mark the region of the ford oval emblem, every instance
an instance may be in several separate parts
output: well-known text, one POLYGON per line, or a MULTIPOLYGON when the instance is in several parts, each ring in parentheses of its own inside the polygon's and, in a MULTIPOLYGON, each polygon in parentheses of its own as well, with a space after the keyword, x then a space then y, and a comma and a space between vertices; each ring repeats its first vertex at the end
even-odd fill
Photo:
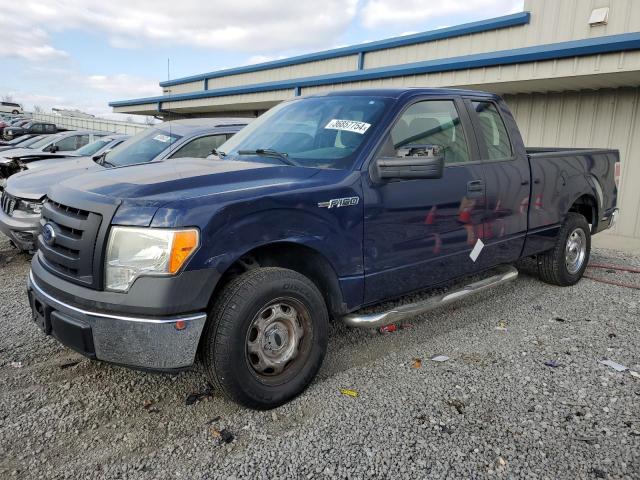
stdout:
POLYGON ((56 233, 54 228, 50 223, 46 223, 43 227, 41 232, 44 243, 50 246, 52 246, 55 242, 56 237, 56 233))

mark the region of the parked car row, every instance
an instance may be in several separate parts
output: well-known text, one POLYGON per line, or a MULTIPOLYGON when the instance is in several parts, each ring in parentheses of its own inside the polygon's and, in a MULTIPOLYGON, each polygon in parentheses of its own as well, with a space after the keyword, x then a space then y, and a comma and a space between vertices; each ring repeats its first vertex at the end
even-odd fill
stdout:
POLYGON ((138 164, 185 157, 205 158, 248 123, 249 119, 213 119, 203 118, 171 121, 156 125, 132 137, 108 135, 102 132, 78 131, 60 133, 50 137, 44 137, 22 149, 18 148, 0 152, 0 185, 5 185, 0 216, 0 231, 6 234, 20 250, 34 251, 39 227, 39 217, 48 189, 53 185, 66 179, 86 173, 138 164))
MULTIPOLYGON (((34 320, 43 332, 87 357, 140 369, 173 371, 189 367, 200 357, 210 382, 230 398, 250 408, 269 409, 285 403, 303 391, 318 372, 326 352, 330 318, 340 318, 350 327, 374 328, 398 322, 515 279, 519 272, 510 265, 525 257, 536 256, 541 280, 564 287, 579 282, 589 262, 591 235, 611 227, 616 221, 618 151, 601 149, 527 149, 510 110, 498 95, 473 91, 416 88, 343 91, 286 100, 244 128, 245 120, 190 120, 161 124, 135 136, 105 154, 70 159, 42 168, 19 164, 28 170, 10 177, 1 199, 0 226, 18 246, 37 248, 26 285, 34 320), (362 310, 409 293, 471 275, 485 277, 447 294, 392 309, 362 310)), ((50 165, 58 160, 46 159, 37 164, 50 165)))
POLYGON ((30 134, 50 134, 57 133, 58 130, 55 124, 35 121, 28 121, 16 126, 9 126, 4 128, 3 133, 3 138, 6 140, 11 140, 20 136, 30 134))

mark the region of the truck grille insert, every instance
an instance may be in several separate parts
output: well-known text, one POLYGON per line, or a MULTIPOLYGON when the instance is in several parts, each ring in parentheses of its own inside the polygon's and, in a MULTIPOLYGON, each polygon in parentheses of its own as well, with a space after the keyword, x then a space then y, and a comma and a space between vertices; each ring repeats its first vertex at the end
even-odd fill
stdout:
POLYGON ((75 283, 90 287, 96 288, 96 279, 94 275, 94 260, 97 236, 102 220, 102 215, 62 204, 48 199, 44 204, 40 221, 41 232, 38 238, 39 256, 44 266, 54 273, 75 283))
POLYGON ((8 215, 12 216, 15 209, 18 206, 19 200, 14 197, 10 195, 6 192, 2 192, 2 195, 0 199, 0 207, 3 212, 8 215))

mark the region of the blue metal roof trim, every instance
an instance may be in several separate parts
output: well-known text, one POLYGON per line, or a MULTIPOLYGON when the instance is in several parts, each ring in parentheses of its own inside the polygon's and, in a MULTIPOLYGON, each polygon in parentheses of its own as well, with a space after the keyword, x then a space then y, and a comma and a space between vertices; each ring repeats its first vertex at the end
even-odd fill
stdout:
POLYGON ((640 50, 640 32, 598 37, 587 39, 530 47, 434 60, 363 70, 357 70, 341 73, 270 82, 238 87, 230 87, 219 89, 112 102, 108 104, 113 107, 138 105, 160 101, 165 102, 262 92, 358 81, 381 79, 400 76, 452 71, 539 61, 633 50, 640 50))
POLYGON ((247 73, 311 62, 396 47, 421 43, 516 26, 530 23, 530 12, 523 12, 506 16, 430 31, 339 48, 251 65, 227 69, 160 82, 159 86, 164 87, 208 79, 243 73, 247 73))

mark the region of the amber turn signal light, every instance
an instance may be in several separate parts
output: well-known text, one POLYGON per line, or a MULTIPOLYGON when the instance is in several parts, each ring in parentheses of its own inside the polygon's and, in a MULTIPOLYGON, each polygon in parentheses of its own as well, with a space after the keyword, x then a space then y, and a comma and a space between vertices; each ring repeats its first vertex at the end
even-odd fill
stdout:
POLYGON ((175 274, 183 266, 186 261, 198 247, 199 239, 199 234, 197 230, 187 230, 175 232, 172 244, 169 265, 169 272, 175 274))

